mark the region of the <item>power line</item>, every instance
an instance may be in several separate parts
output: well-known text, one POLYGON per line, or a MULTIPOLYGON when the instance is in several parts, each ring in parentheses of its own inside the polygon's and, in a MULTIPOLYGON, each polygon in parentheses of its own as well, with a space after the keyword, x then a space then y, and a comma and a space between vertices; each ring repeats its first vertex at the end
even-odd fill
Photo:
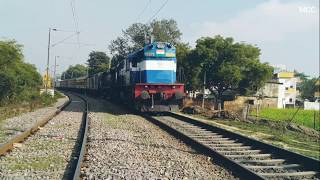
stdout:
MULTIPOLYGON (((78 17, 76 11, 75 4, 75 0, 71 0, 70 3, 71 8, 72 12, 73 20, 75 25, 75 29, 78 33, 79 31, 79 24, 78 17)), ((79 48, 80 46, 79 33, 78 35, 77 33, 77 41, 79 44, 79 48)))
MULTIPOLYGON (((75 1, 76 0, 70 0, 70 4, 72 13, 73 21, 74 21, 75 29, 78 33, 79 31, 79 19, 76 12, 75 1)), ((80 40, 79 33, 77 34, 77 38, 78 50, 79 50, 81 46, 80 44, 80 40)), ((73 53, 73 56, 75 56, 77 60, 77 54, 78 53, 73 53)))
MULTIPOLYGON (((85 43, 81 43, 80 41, 80 44, 82 46, 96 46, 96 44, 85 43)), ((62 44, 65 44, 76 45, 74 44, 78 45, 79 43, 77 42, 62 42, 62 44)))
POLYGON ((65 38, 51 45, 51 47, 53 47, 60 43, 64 42, 64 41, 69 39, 76 35, 77 35, 81 32, 77 32, 73 34, 72 34, 69 36, 68 36, 65 38))
POLYGON ((138 21, 143 13, 144 13, 147 8, 148 8, 149 4, 151 4, 151 0, 149 0, 146 5, 143 9, 139 14, 136 20, 135 21, 135 22, 139 22, 138 21))
POLYGON ((162 5, 152 17, 148 19, 150 20, 147 21, 148 24, 152 19, 154 19, 155 16, 164 8, 168 1, 169 0, 166 0, 162 5))

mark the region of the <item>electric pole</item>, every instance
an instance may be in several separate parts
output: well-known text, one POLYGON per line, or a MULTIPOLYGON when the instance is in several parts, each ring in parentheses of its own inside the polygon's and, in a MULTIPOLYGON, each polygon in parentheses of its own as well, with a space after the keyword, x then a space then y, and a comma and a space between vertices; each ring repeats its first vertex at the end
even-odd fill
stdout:
POLYGON ((48 80, 49 76, 48 78, 49 72, 49 65, 50 51, 50 40, 51 32, 51 28, 49 28, 49 34, 48 41, 48 45, 47 60, 47 64, 45 78, 46 76, 45 83, 45 92, 48 93, 47 89, 48 90, 47 84, 48 86, 48 80))
POLYGON ((56 59, 60 57, 59 56, 55 56, 54 68, 54 72, 53 79, 54 79, 53 84, 53 90, 55 88, 56 80, 56 67, 57 67, 56 63, 56 59))
POLYGON ((204 72, 204 76, 203 85, 203 92, 202 103, 202 107, 204 110, 205 96, 205 92, 206 78, 206 72, 204 72))
POLYGON ((51 41, 50 43, 51 37, 51 30, 56 31, 57 31, 57 29, 53 29, 49 28, 48 42, 48 46, 47 59, 46 75, 44 76, 46 76, 45 83, 45 92, 48 93, 48 89, 47 85, 48 87, 49 75, 49 71, 50 55, 50 48, 51 44, 50 46, 51 41))

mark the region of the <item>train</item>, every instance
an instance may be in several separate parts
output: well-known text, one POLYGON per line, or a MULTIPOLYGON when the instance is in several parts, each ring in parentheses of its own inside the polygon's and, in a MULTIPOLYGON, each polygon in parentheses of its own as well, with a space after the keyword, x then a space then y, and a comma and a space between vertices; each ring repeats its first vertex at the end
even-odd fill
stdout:
POLYGON ((146 45, 142 48, 128 55, 127 58, 120 62, 117 67, 111 69, 105 72, 101 72, 90 76, 82 77, 71 79, 61 80, 57 88, 60 89, 86 92, 126 104, 127 104, 142 112, 160 112, 177 110, 182 103, 183 97, 185 96, 184 85, 183 83, 178 83, 176 79, 177 60, 176 57, 176 48, 171 43, 163 42, 153 42, 146 45))

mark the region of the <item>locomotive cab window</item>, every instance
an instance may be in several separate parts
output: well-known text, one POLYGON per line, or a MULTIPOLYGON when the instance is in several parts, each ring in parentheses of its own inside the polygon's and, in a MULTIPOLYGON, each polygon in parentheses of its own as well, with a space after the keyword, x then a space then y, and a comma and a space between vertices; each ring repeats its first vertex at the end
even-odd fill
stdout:
POLYGON ((130 64, 131 64, 127 58, 126 63, 126 70, 129 71, 130 69, 130 64))
POLYGON ((132 67, 137 67, 137 61, 133 61, 132 63, 132 67))

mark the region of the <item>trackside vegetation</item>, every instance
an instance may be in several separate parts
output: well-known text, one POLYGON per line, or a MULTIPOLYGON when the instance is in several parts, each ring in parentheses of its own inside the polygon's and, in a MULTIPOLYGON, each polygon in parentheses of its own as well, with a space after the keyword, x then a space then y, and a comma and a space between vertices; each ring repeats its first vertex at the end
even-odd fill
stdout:
POLYGON ((22 49, 22 45, 13 40, 0 40, 0 121, 7 118, 11 117, 24 112, 32 111, 36 108, 47 106, 51 104, 56 101, 56 99, 60 97, 59 95, 54 98, 46 94, 40 95, 40 89, 42 85, 42 78, 40 74, 36 71, 36 67, 34 65, 24 62, 24 58, 22 49))
MULTIPOLYGON (((319 111, 310 110, 306 110, 294 108, 284 109, 269 108, 265 108, 260 110, 258 114, 259 118, 276 121, 285 121, 289 122, 294 123, 318 130, 320 130, 320 120, 319 111)), ((250 113, 252 116, 256 116, 256 112, 254 111, 250 113)))

